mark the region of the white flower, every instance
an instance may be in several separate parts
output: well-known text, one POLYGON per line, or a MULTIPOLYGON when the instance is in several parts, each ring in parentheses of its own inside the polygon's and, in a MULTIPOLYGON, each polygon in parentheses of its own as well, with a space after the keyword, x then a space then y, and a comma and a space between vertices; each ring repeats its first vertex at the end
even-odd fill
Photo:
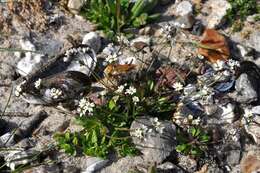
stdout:
POLYGON ((196 56, 200 59, 204 59, 205 57, 204 56, 199 54, 199 55, 196 56))
POLYGON ((223 70, 225 67, 225 62, 220 60, 217 60, 217 62, 213 64, 213 68, 217 71, 223 70))
POLYGON ((107 63, 112 63, 118 60, 117 55, 115 52, 114 54, 110 55, 108 55, 105 61, 109 62, 107 63))
POLYGON ((178 125, 182 124, 180 123, 182 122, 178 119, 174 122, 178 125))
POLYGON ((201 121, 200 117, 199 117, 196 119, 192 120, 192 125, 199 125, 199 124, 201 121))
POLYGON ((183 85, 179 82, 175 82, 172 87, 177 91, 181 91, 183 89, 183 85))
POLYGON ((131 86, 127 89, 126 90, 125 94, 127 94, 132 95, 136 93, 136 88, 135 88, 132 86, 131 86))
POLYGON ((149 120, 153 123, 152 124, 157 132, 159 133, 163 133, 164 128, 166 128, 162 125, 161 121, 160 123, 157 117, 154 118, 152 118, 149 120))
POLYGON ((247 109, 245 109, 244 112, 244 117, 247 118, 252 118, 253 116, 253 114, 251 110, 247 109))
POLYGON ((27 81, 23 81, 22 83, 17 86, 16 85, 15 92, 15 96, 18 97, 22 94, 22 87, 26 82, 27 81))
POLYGON ((39 89, 40 88, 42 79, 39 78, 37 81, 35 81, 34 85, 36 89, 39 89))
POLYGON ((141 126, 143 127, 135 129, 133 133, 131 134, 134 136, 141 139, 144 139, 145 136, 147 131, 148 131, 148 128, 144 125, 141 126))
POLYGON ((223 71, 222 75, 223 74, 225 76, 230 76, 230 74, 231 76, 230 71, 227 70, 223 71))
POLYGON ((88 114, 92 114, 95 106, 95 104, 91 102, 87 101, 87 100, 86 98, 83 98, 79 101, 79 105, 77 110, 79 114, 80 112, 80 117, 84 115, 88 112, 88 114))
POLYGON ((125 85, 124 87, 124 85, 120 85, 116 91, 114 92, 118 93, 118 94, 123 92, 124 90, 125 85))
POLYGON ((18 85, 15 90, 15 96, 18 97, 19 97, 22 92, 22 90, 21 85, 18 85))
POLYGON ((101 96, 105 96, 107 93, 107 91, 105 90, 101 91, 100 94, 101 96))
POLYGON ((139 102, 141 100, 136 96, 135 95, 132 99, 135 104, 139 102))
POLYGON ((56 88, 52 88, 50 94, 50 96, 54 99, 55 99, 59 98, 62 94, 62 90, 56 88))
POLYGON ((227 63, 232 70, 236 67, 239 67, 240 65, 240 63, 239 62, 232 59, 230 59, 230 61, 229 59, 227 63))
POLYGON ((184 118, 183 121, 184 124, 188 124, 188 119, 186 118, 184 118))
POLYGON ((189 114, 188 116, 188 120, 193 120, 193 115, 189 114))

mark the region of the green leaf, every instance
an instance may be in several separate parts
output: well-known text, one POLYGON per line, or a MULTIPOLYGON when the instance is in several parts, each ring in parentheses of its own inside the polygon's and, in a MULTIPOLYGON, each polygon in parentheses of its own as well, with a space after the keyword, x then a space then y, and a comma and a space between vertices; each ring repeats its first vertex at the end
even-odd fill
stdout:
POLYGON ((199 142, 204 142, 204 143, 209 141, 210 139, 210 138, 207 134, 203 134, 205 135, 200 136, 199 140, 201 141, 199 142))
POLYGON ((193 137, 196 137, 200 135, 201 131, 199 128, 192 127, 191 129, 191 133, 193 137))
POLYGON ((98 139, 96 130, 93 130, 92 132, 92 136, 91 141, 92 143, 98 145, 98 139))
POLYGON ((70 141, 71 136, 69 131, 68 130, 65 134, 65 139, 66 141, 70 141))
POLYGON ((149 89, 151 92, 154 88, 154 81, 150 80, 148 82, 149 89))
POLYGON ((181 145, 177 145, 175 149, 176 149, 177 152, 181 153, 187 149, 188 145, 186 144, 179 144, 181 145))
POLYGON ((112 110, 116 107, 116 104, 112 98, 109 102, 109 109, 112 110))
POLYGON ((72 143, 75 145, 78 145, 78 138, 75 136, 73 139, 72 143))

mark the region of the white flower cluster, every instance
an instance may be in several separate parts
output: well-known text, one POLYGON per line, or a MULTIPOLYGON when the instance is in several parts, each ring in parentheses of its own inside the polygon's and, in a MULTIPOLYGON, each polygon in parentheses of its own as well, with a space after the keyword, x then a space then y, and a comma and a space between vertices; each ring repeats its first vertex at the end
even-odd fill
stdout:
POLYGON ((226 61, 218 60, 217 61, 217 62, 213 64, 213 66, 214 70, 219 71, 226 69, 228 69, 232 71, 237 67, 240 67, 240 63, 239 62, 232 59, 229 59, 229 60, 225 62, 226 61))
POLYGON ((77 111, 80 115, 80 117, 81 117, 87 113, 90 115, 92 115, 95 105, 94 103, 90 102, 85 98, 82 98, 79 102, 78 108, 77 111))
POLYGON ((148 131, 148 130, 147 126, 143 125, 141 126, 143 127, 135 129, 132 134, 134 136, 140 139, 146 140, 145 136, 148 131))
MULTIPOLYGON (((130 87, 125 90, 126 89, 124 88, 128 85, 126 84, 118 86, 117 90, 115 91, 117 94, 121 94, 123 93, 127 95, 134 95, 136 92, 137 91, 135 87, 131 86, 130 87), (124 89, 125 91, 124 93, 124 89)), ((139 97, 135 96, 133 96, 132 99, 133 103, 136 104, 139 102, 140 102, 140 101, 139 97)))
POLYGON ((41 85, 42 79, 39 78, 38 80, 34 82, 34 85, 36 89, 39 89, 41 85))
POLYGON ((50 92, 50 96, 54 99, 55 99, 59 98, 62 94, 62 90, 56 88, 52 88, 50 92))
POLYGON ((174 114, 173 118, 173 122, 180 126, 196 125, 199 125, 201 121, 200 117, 199 117, 196 119, 195 120, 192 114, 191 116, 191 114, 185 117, 185 116, 181 114, 181 109, 182 109, 184 105, 183 103, 179 103, 177 106, 176 112, 174 114))
POLYGON ((26 82, 27 81, 23 81, 22 83, 17 86, 16 85, 15 92, 15 96, 18 97, 22 94, 23 90, 22 92, 22 87, 26 82))
POLYGON ((136 92, 136 88, 132 86, 131 86, 127 89, 126 90, 125 94, 134 95, 136 92))
POLYGON ((105 60, 106 62, 111 63, 118 61, 118 56, 115 52, 114 54, 108 55, 105 60))
POLYGON ((162 134, 165 127, 163 126, 161 122, 160 123, 157 117, 153 118, 151 118, 150 121, 151 121, 153 126, 154 126, 156 132, 158 132, 158 133, 162 134))
POLYGON ((148 128, 146 125, 142 125, 140 128, 136 128, 132 133, 132 136, 136 137, 142 140, 146 140, 146 138, 147 134, 153 132, 154 130, 157 134, 158 133, 162 134, 164 129, 165 128, 161 122, 160 123, 157 117, 153 118, 150 118, 150 120, 152 124, 152 126, 148 128))
POLYGON ((240 67, 240 63, 239 62, 232 59, 229 59, 227 63, 231 70, 234 70, 236 66, 237 67, 240 67))
POLYGON ((135 104, 136 104, 140 101, 139 97, 135 96, 132 98, 132 99, 134 103, 135 104))
POLYGON ((84 54, 90 50, 89 47, 81 47, 77 48, 72 48, 66 51, 65 53, 65 57, 63 59, 64 62, 68 62, 69 58, 77 53, 84 53, 84 54))

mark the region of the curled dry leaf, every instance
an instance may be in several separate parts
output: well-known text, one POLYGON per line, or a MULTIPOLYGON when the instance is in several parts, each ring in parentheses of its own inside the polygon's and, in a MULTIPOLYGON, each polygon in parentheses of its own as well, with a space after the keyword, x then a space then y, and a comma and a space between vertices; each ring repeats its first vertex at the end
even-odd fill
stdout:
POLYGON ((241 169, 243 173, 251 173, 260 171, 260 161, 259 156, 255 155, 257 154, 250 153, 248 155, 243 158, 242 159, 241 164, 240 162, 241 169))
POLYGON ((104 73, 107 76, 116 76, 122 74, 124 74, 134 69, 136 65, 130 64, 122 64, 124 65, 118 64, 111 64, 109 65, 105 68, 104 73))
POLYGON ((214 63, 219 60, 227 60, 230 54, 229 48, 226 40, 224 36, 218 33, 216 30, 212 29, 206 29, 203 34, 202 39, 199 44, 198 53, 201 55, 205 56, 210 62, 214 63))
POLYGON ((178 81, 184 82, 187 75, 187 71, 175 69, 173 67, 169 67, 170 66, 166 67, 160 67, 156 72, 157 82, 156 86, 159 87, 163 86, 172 87, 175 82, 178 81))
POLYGON ((203 165, 203 166, 200 170, 195 172, 196 173, 207 173, 208 171, 208 164, 207 164, 203 165))

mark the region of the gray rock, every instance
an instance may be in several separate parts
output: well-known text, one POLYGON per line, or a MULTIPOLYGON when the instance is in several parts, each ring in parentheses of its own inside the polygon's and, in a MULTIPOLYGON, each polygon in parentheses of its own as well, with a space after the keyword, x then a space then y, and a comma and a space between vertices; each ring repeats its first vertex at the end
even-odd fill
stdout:
POLYGON ((217 1, 213 0, 209 0, 206 5, 208 5, 211 10, 210 14, 207 18, 207 23, 208 28, 215 28, 220 26, 224 23, 226 14, 228 9, 232 7, 231 6, 228 2, 227 0, 219 0, 217 1))
POLYGON ((184 29, 188 29, 192 28, 193 25, 195 21, 193 16, 188 14, 189 15, 180 16, 176 18, 173 24, 176 28, 177 27, 184 29))
POLYGON ((238 44, 237 47, 239 50, 241 56, 244 57, 249 55, 252 54, 253 50, 251 47, 248 47, 241 44, 238 44))
POLYGON ((183 1, 179 3, 176 8, 176 12, 175 12, 177 16, 182 16, 189 15, 193 13, 193 5, 188 1, 183 1))
POLYGON ((171 173, 175 172, 178 173, 176 172, 180 173, 184 173, 184 171, 172 163, 170 162, 166 162, 162 164, 157 166, 157 172, 160 173, 171 173))
POLYGON ((259 14, 256 14, 248 16, 246 20, 247 20, 247 22, 253 23, 257 21, 256 18, 259 17, 259 14))
POLYGON ((153 123, 157 120, 153 119, 150 119, 149 117, 138 117, 131 125, 131 131, 130 133, 133 139, 133 142, 143 155, 144 160, 147 162, 152 162, 160 163, 164 160, 174 151, 176 143, 176 131, 175 127, 171 122, 163 121, 157 121, 157 123, 153 123), (142 137, 137 135, 136 134, 135 132, 139 130, 143 131, 142 132, 142 137), (157 124, 156 126, 153 124, 157 124))
POLYGON ((248 41, 248 44, 255 49, 256 49, 256 51, 260 52, 260 43, 259 45, 260 39, 260 31, 257 31, 257 28, 253 33, 252 31, 252 35, 251 33, 248 41))
POLYGON ((235 118, 235 114, 234 112, 235 106, 233 104, 229 103, 227 105, 221 106, 220 105, 221 110, 220 113, 221 111, 220 117, 222 122, 230 123, 234 122, 235 118))
MULTIPOLYGON (((68 170, 61 170, 59 165, 55 164, 50 164, 52 165, 42 165, 28 169, 23 173, 56 173, 61 172, 61 171, 65 173, 68 170)), ((74 167, 74 170, 70 172, 68 173, 74 173, 76 172, 72 172, 77 170, 74 167)))
MULTIPOLYGON (((25 52, 25 57, 22 58, 17 64, 17 71, 20 75, 25 76, 31 73, 35 68, 39 67, 45 63, 46 63, 47 59, 44 55, 32 52, 25 52)), ((22 40, 24 39, 20 40, 20 44, 22 49, 24 50, 31 51, 36 51, 36 49, 34 45, 28 40, 22 40)))
POLYGON ((13 170, 19 165, 24 165, 32 162, 33 161, 34 161, 38 158, 36 157, 39 153, 39 151, 31 150, 21 151, 17 150, 19 151, 12 151, 7 155, 6 155, 4 159, 5 159, 6 162, 8 167, 10 167, 11 170, 13 170))
POLYGON ((236 81, 235 88, 237 92, 237 96, 235 98, 238 102, 243 103, 250 103, 257 100, 258 96, 257 93, 252 85, 252 84, 249 79, 247 74, 244 73, 240 75, 240 76, 236 81))
POLYGON ((259 127, 260 119, 260 115, 255 115, 250 122, 245 124, 245 129, 248 134, 252 136, 255 142, 259 145, 260 143, 260 125, 259 127))
POLYGON ((9 132, 5 134, 0 137, 0 147, 7 147, 12 146, 16 143, 13 137, 13 134, 9 132))
POLYGON ((101 170, 100 173, 120 173, 127 172, 125 173, 136 170, 137 167, 144 166, 143 164, 145 164, 143 158, 138 156, 136 157, 131 157, 127 156, 127 157, 122 158, 115 162, 111 165, 101 170))
POLYGON ((13 135, 14 135, 16 141, 20 140, 24 138, 29 137, 36 128, 39 127, 40 123, 46 118, 47 118, 48 114, 44 111, 39 112, 39 113, 34 115, 28 119, 24 122, 21 122, 18 129, 17 129, 13 135))
POLYGON ((100 51, 101 45, 101 37, 95 32, 90 32, 84 36, 83 39, 82 44, 85 44, 89 46, 97 53, 98 53, 99 49, 100 51))
POLYGON ((195 172, 197 169, 197 164, 196 160, 192 159, 191 157, 182 155, 180 154, 178 157, 178 165, 179 165, 187 171, 190 172, 195 172))
POLYGON ((62 54, 48 61, 43 67, 36 69, 30 74, 26 80, 20 79, 17 81, 17 85, 15 88, 15 94, 18 98, 21 95, 24 100, 29 103, 34 104, 54 104, 62 101, 63 100, 72 101, 76 97, 84 90, 86 90, 86 86, 88 86, 90 81, 88 76, 91 75, 96 66, 96 55, 93 49, 86 45, 80 45, 71 48, 67 50, 62 54))
POLYGON ((227 151, 227 155, 226 160, 227 164, 231 167, 233 167, 239 164, 241 155, 240 154, 240 150, 229 150, 231 151, 227 151))
POLYGON ((81 11, 80 10, 86 1, 87 0, 69 0, 68 3, 67 7, 68 5, 68 7, 71 11, 72 12, 75 14, 77 14, 81 11))
POLYGON ((95 173, 95 172, 100 170, 106 166, 109 162, 108 160, 104 160, 99 158, 91 157, 89 158, 87 158, 86 161, 88 166, 84 169, 80 171, 83 173, 95 173))
POLYGON ((191 33, 194 35, 198 35, 198 36, 202 35, 203 32, 205 28, 202 22, 200 21, 196 21, 193 25, 193 27, 191 33))

